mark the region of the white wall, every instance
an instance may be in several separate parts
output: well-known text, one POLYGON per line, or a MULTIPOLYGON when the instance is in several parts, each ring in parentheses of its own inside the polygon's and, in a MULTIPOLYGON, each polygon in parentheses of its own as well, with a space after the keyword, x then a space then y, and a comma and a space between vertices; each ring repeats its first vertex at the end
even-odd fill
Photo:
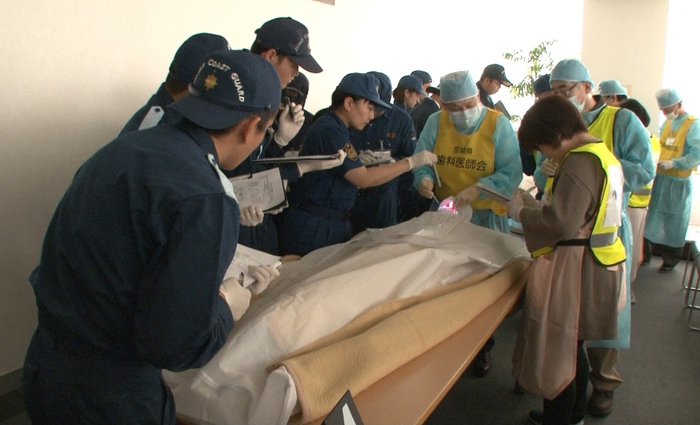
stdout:
MULTIPOLYGON (((394 82, 416 68, 430 72, 436 81, 441 74, 466 68, 478 75, 486 64, 502 62, 511 81, 520 80, 522 69, 503 60, 501 54, 519 49, 528 50, 543 40, 556 39, 555 59, 578 56, 581 51, 583 1, 534 0, 526 3, 516 0, 494 2, 460 2, 452 0, 432 0, 430 12, 408 2, 385 0, 336 0, 336 7, 308 0, 212 0, 208 2, 113 0, 92 1, 84 0, 27 0, 3 6, 0 16, 0 50, 2 54, 0 112, 0 279, 0 376, 21 367, 27 344, 36 325, 36 307, 27 276, 38 263, 41 243, 52 212, 79 165, 98 148, 111 140, 134 111, 146 101, 163 79, 175 49, 191 34, 204 31, 223 34, 235 48, 249 47, 260 24, 276 16, 292 16, 309 26, 313 54, 327 71, 311 76, 310 111, 328 105, 331 91, 346 72, 377 70, 387 73, 394 82)), ((502 91, 495 97, 510 106, 507 92, 502 91)), ((626 7, 630 0, 610 3, 626 7)), ((635 40, 630 40, 630 49, 638 49, 635 40)), ((616 16, 625 16, 626 8, 616 16)))
POLYGON ((608 79, 617 79, 628 88, 630 97, 636 98, 644 105, 653 119, 649 129, 656 134, 658 127, 657 109, 654 94, 661 86, 664 70, 668 0, 584 0, 584 15, 582 60, 589 70, 595 83, 608 79))

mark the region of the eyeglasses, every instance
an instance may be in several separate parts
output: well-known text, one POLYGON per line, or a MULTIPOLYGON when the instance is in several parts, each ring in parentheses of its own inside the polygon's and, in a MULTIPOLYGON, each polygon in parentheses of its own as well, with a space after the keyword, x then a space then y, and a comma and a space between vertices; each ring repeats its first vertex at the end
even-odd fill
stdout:
POLYGON ((562 96, 566 98, 570 97, 571 91, 575 88, 580 85, 580 82, 579 82, 567 88, 552 88, 551 91, 552 94, 562 96))

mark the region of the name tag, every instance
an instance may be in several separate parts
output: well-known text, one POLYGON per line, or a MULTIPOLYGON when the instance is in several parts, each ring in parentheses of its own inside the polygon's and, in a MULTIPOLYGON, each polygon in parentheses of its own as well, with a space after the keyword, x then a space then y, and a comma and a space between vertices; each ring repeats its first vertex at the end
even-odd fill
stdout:
POLYGON ((668 137, 666 140, 665 144, 666 146, 670 146, 675 144, 675 137, 668 137))

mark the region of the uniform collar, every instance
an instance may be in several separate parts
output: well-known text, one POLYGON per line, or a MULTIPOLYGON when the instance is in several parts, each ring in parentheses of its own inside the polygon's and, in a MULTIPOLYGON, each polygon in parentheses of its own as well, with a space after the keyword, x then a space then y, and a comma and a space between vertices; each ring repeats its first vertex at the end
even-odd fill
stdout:
POLYGON ((188 134, 202 149, 205 153, 213 155, 218 163, 218 155, 211 137, 204 128, 198 126, 188 120, 183 118, 175 124, 179 128, 188 134))

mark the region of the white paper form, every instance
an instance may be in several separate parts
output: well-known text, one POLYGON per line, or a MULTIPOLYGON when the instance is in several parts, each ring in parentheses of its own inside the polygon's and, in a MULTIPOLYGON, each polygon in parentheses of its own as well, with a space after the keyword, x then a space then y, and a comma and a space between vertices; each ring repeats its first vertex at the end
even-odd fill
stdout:
POLYGON ((224 276, 224 280, 231 278, 242 279, 242 286, 247 287, 256 280, 248 274, 248 266, 253 265, 257 266, 264 265, 272 265, 278 268, 282 264, 279 257, 239 244, 238 244, 232 261, 224 276))
POLYGON ((233 186, 235 194, 241 208, 244 208, 250 205, 258 205, 264 212, 288 206, 284 185, 278 168, 273 168, 264 171, 248 175, 234 177, 229 179, 233 186))

